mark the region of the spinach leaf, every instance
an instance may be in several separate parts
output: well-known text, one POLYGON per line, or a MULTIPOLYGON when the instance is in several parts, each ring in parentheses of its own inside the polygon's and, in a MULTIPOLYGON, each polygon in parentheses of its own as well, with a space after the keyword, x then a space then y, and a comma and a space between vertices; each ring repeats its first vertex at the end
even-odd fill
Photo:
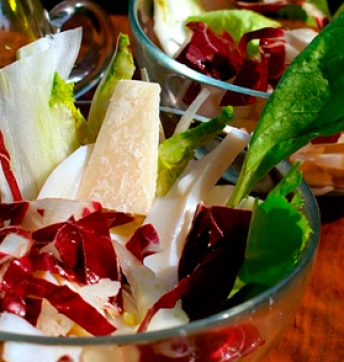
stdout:
POLYGON ((243 166, 237 184, 229 201, 229 206, 235 206, 250 193, 255 184, 277 164, 288 157, 315 137, 332 135, 344 129, 344 107, 342 106, 344 97, 344 13, 326 26, 322 31, 294 60, 284 74, 275 90, 268 100, 250 142, 243 166))

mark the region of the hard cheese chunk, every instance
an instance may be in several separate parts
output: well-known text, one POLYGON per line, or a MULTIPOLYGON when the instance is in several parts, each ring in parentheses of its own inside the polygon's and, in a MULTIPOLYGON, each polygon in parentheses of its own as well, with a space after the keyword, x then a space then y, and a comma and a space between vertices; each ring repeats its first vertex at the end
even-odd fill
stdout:
POLYGON ((160 88, 159 84, 130 80, 121 80, 117 84, 94 148, 77 194, 77 199, 97 201, 101 202, 104 207, 120 211, 145 215, 150 208, 155 194, 158 157, 160 88))

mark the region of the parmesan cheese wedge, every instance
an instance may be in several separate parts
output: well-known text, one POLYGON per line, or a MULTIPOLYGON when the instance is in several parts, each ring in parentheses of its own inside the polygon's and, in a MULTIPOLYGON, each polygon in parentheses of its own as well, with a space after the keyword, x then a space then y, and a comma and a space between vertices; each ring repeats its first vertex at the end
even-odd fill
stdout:
POLYGON ((106 208, 136 214, 146 215, 152 204, 155 195, 157 172, 160 117, 159 119, 160 89, 159 84, 133 80, 120 80, 116 86, 93 150, 80 185, 76 198, 80 200, 91 200, 98 201, 106 208))

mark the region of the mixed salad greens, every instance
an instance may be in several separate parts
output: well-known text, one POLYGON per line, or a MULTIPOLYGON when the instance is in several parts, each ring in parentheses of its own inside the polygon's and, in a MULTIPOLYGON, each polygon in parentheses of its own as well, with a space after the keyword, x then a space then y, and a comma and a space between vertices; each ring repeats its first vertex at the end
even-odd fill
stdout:
MULTIPOLYGON (((325 1, 243 1, 213 2, 209 11, 209 4, 204 3, 200 0, 188 0, 183 3, 183 11, 171 11, 174 5, 173 1, 166 0, 154 2, 154 31, 161 47, 168 55, 191 68, 213 78, 232 83, 239 86, 263 92, 272 92, 281 76, 292 60, 317 34, 333 17, 325 1)), ((241 94, 233 91, 226 91, 221 98, 220 105, 245 106, 255 102, 256 97, 241 94)), ((183 99, 184 103, 188 104, 200 90, 201 84, 192 84, 186 92, 183 99)))
MULTIPOLYGON (((337 18, 343 11, 342 6, 331 12, 326 1, 303 1, 299 2, 283 1, 270 2, 259 1, 255 2, 233 1, 224 6, 221 2, 212 3, 212 9, 208 10, 209 4, 198 1, 187 1, 184 5, 188 11, 161 16, 171 5, 169 1, 154 1, 154 29, 162 47, 165 52, 191 68, 211 77, 256 90, 272 93, 276 86, 294 58, 302 51, 327 24, 337 18), (178 37, 171 27, 167 33, 166 28, 173 23, 179 23, 178 37)), ((291 156, 292 161, 301 161, 300 169, 316 194, 322 194, 344 188, 343 147, 343 137, 339 131, 335 136, 314 139, 291 156)), ((229 105, 235 106, 236 126, 252 131, 255 127, 264 102, 258 101, 256 97, 231 91, 224 91, 219 95, 214 93, 214 99, 221 99, 220 106, 229 105)), ((202 89, 201 85, 193 82, 184 95, 182 103, 189 104, 202 89)))
MULTIPOLYGON (((256 183, 279 163, 314 138, 332 135, 344 129, 344 115, 341 100, 344 78, 339 75, 344 65, 341 36, 344 30, 344 14, 327 25, 305 50, 298 55, 285 72, 268 102, 252 137, 229 125, 233 117, 233 108, 225 107, 219 116, 176 134, 160 143, 158 157, 157 193, 147 215, 137 215, 108 208, 95 200, 78 200, 72 197, 68 186, 80 184, 84 169, 97 131, 101 128, 118 82, 129 82, 134 66, 127 35, 121 34, 108 74, 99 86, 91 105, 90 122, 83 117, 72 101, 67 71, 60 75, 58 60, 79 44, 80 29, 64 32, 32 45, 30 52, 13 64, 0 70, 0 99, 1 227, 0 258, 1 262, 0 295, 1 304, 0 331, 43 336, 102 336, 142 332, 181 325, 210 315, 241 302, 258 290, 265 290, 280 280, 297 264, 312 230, 302 210, 303 201, 298 188, 302 179, 297 162, 263 200, 250 195, 256 183), (242 151, 248 148, 237 184, 229 188, 216 185, 223 173, 242 151), (193 160, 194 150, 224 130, 226 135, 216 148, 201 159, 193 160), (38 193, 46 186, 53 185, 48 199, 38 193), (64 155, 45 161, 46 156, 55 155, 63 145, 64 155), (31 172, 41 160, 49 167, 31 172), (281 233, 288 235, 283 244, 278 242, 281 233), (55 186, 64 182, 63 191, 55 186), (214 190, 221 197, 212 198, 214 190)), ((21 361, 32 361, 32 347, 11 342, 4 345, 3 358, 7 361, 17 361, 19 352, 21 361)), ((241 326, 240 333, 248 336, 240 355, 250 353, 263 342, 254 326, 241 326)), ((47 361, 57 361, 67 354, 76 360, 80 360, 81 348, 75 346, 70 350, 41 346, 42 352, 48 354, 47 361)), ((142 110, 137 110, 138 122, 145 122, 140 116, 142 110)))

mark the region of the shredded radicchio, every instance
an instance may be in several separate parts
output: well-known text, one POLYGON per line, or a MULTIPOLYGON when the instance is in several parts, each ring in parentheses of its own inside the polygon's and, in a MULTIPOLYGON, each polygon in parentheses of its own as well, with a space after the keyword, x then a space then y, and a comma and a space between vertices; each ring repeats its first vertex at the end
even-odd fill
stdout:
MULTIPOLYGON (((223 30, 222 34, 218 34, 203 22, 191 22, 186 25, 192 30, 192 35, 191 39, 185 46, 177 57, 176 60, 208 76, 225 81, 230 81, 235 85, 255 90, 264 92, 268 90, 269 85, 274 85, 283 73, 286 67, 285 60, 285 49, 284 30, 281 28, 265 28, 247 33, 245 33, 237 45, 232 36, 227 32, 223 30), (259 49, 260 57, 249 57, 247 50, 247 44, 254 39, 259 39, 259 49)), ((232 91, 227 91, 221 101, 221 106, 227 105, 238 106, 251 104, 255 101, 255 97, 245 95, 232 91)), ((199 92, 199 85, 195 84, 191 84, 183 100, 188 103, 194 95, 199 92)))
MULTIPOLYGON (((86 301, 78 291, 79 287, 96 284, 103 279, 125 283, 110 234, 110 228, 130 223, 134 219, 131 215, 103 210, 98 202, 77 202, 55 199, 38 200, 30 202, 22 200, 20 192, 10 167, 10 158, 0 133, 0 160, 14 200, 10 203, 0 203, 0 217, 2 224, 0 230, 0 264, 1 268, 0 293, 0 312, 7 312, 20 316, 33 325, 37 325, 45 300, 60 313, 94 336, 111 335, 117 328, 103 311, 86 301), (45 279, 45 273, 51 276, 45 279)), ((180 280, 174 288, 161 296, 149 309, 138 327, 137 332, 145 332, 153 316, 162 308, 173 308, 180 299, 192 320, 217 312, 225 300, 243 261, 247 234, 251 213, 247 211, 218 207, 207 208, 201 204, 197 211, 181 260, 179 272, 180 280), (197 306, 193 312, 192 306, 197 306)), ((184 357, 190 354, 194 357, 199 349, 208 361, 218 361, 224 352, 228 361, 251 352, 263 343, 254 326, 232 327, 220 332, 215 331, 204 340, 202 335, 193 337, 192 341, 165 342, 155 350, 148 346, 139 347, 141 360, 158 357, 164 360, 165 354, 184 357)), ((160 250, 158 234, 151 223, 138 228, 127 242, 126 247, 140 263, 145 257, 160 250)), ((123 289, 119 288, 106 302, 106 309, 111 305, 119 314, 123 313, 123 289)), ((214 63, 221 69, 224 60, 219 56, 214 63)), ((231 42, 230 38, 225 36, 227 42, 231 42)))
MULTIPOLYGON (((97 210, 92 211, 87 207, 76 213, 80 216, 77 220, 72 216, 64 222, 48 225, 44 225, 42 229, 32 230, 23 229, 20 224, 14 225, 15 221, 25 221, 25 212, 31 212, 33 207, 30 202, 20 202, 9 204, 0 204, 0 212, 3 220, 10 220, 10 226, 4 227, 0 230, 0 248, 7 239, 12 237, 20 241, 18 249, 12 248, 10 255, 3 251, 0 260, 2 264, 3 272, 0 287, 0 302, 1 312, 5 311, 19 315, 35 325, 42 307, 42 300, 46 299, 60 313, 65 315, 92 335, 107 335, 115 331, 116 327, 96 308, 83 299, 79 293, 70 286, 69 282, 73 281, 78 286, 95 284, 102 278, 119 281, 121 276, 114 248, 110 237, 109 228, 116 216, 111 215, 110 222, 108 213, 97 210), (47 280, 38 276, 45 272, 61 277, 65 282, 58 283, 47 280), (55 252, 49 251, 47 247, 52 248, 55 252)), ((43 204, 47 205, 45 200, 40 206, 39 201, 34 201, 35 207, 40 210, 39 217, 45 215, 43 204)), ((131 221, 133 217, 125 217, 120 213, 115 224, 120 224, 120 220, 125 223, 131 221)), ((50 200, 50 207, 58 206, 59 200, 50 200)), ((79 207, 85 206, 82 202, 79 207)))

